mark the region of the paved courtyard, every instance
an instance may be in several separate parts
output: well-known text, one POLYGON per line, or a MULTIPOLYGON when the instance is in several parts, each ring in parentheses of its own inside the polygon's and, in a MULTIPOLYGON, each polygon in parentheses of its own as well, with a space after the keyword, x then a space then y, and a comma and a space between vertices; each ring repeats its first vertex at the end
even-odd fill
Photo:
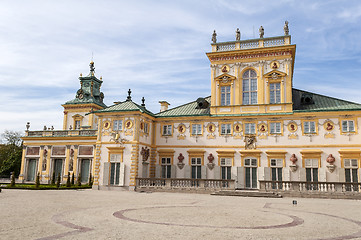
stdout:
POLYGON ((214 196, 203 194, 169 193, 142 193, 123 191, 64 190, 58 191, 3 190, 0 194, 0 239, 148 239, 269 239, 361 239, 361 200, 297 199, 298 203, 295 207, 291 198, 275 199, 214 196))

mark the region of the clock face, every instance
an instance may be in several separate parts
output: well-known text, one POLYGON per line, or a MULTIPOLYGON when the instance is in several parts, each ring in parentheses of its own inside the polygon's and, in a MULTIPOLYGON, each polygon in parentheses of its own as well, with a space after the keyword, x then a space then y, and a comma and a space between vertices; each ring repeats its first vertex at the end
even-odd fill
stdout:
POLYGON ((79 99, 83 99, 84 95, 83 97, 83 94, 79 94, 78 97, 79 99))

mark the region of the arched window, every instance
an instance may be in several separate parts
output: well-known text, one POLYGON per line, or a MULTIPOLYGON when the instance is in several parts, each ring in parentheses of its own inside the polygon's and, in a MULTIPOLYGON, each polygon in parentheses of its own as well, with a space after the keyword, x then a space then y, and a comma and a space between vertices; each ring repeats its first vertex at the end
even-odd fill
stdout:
POLYGON ((248 70, 244 72, 243 77, 243 90, 242 94, 243 98, 243 105, 256 104, 257 104, 257 75, 255 71, 253 70, 248 70))

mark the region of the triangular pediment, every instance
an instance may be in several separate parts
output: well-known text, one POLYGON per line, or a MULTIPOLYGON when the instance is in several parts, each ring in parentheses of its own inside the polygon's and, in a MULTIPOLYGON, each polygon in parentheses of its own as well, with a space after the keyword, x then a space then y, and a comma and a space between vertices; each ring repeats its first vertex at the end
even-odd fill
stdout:
POLYGON ((215 78, 216 81, 232 81, 236 79, 236 77, 228 74, 226 73, 223 74, 215 78))
POLYGON ((276 79, 286 76, 287 74, 283 72, 277 70, 273 70, 265 74, 264 75, 265 78, 271 78, 276 79))

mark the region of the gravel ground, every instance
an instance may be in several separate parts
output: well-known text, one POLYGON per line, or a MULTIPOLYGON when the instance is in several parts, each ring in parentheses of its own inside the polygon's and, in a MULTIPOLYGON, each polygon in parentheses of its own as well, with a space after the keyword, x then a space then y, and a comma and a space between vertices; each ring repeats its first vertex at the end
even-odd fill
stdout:
POLYGON ((357 200, 322 199, 294 199, 288 198, 278 199, 213 196, 206 194, 168 193, 141 193, 126 191, 64 190, 46 190, 41 191, 23 190, 3 190, 0 194, 0 239, 148 239, 257 239, 361 239, 361 201, 357 200), (292 200, 297 200, 297 205, 292 205, 292 200))

